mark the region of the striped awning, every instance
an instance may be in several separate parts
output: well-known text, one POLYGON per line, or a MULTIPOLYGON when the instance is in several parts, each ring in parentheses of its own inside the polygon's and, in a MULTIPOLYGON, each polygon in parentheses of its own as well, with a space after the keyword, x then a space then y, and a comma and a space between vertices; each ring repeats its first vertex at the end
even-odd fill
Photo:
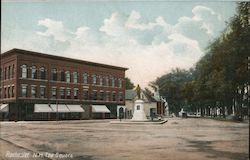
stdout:
POLYGON ((70 112, 69 108, 64 104, 51 104, 50 107, 52 108, 53 112, 67 113, 70 112))
POLYGON ((83 108, 82 109, 81 105, 70 105, 68 104, 66 105, 70 111, 71 112, 85 112, 83 108))
POLYGON ((50 108, 48 104, 35 104, 34 107, 34 112, 39 113, 43 113, 46 112, 44 113, 49 112, 53 112, 52 108, 50 108))
POLYGON ((60 104, 56 105, 58 104, 35 104, 34 107, 34 112, 39 113, 49 113, 47 112, 52 113, 50 112, 57 113, 55 112, 61 113, 78 112, 84 112, 84 109, 79 105, 60 104))
POLYGON ((0 104, 0 112, 8 112, 9 111, 9 107, 8 104, 0 104))
POLYGON ((92 112, 95 113, 110 113, 110 110, 104 105, 92 105, 92 112))

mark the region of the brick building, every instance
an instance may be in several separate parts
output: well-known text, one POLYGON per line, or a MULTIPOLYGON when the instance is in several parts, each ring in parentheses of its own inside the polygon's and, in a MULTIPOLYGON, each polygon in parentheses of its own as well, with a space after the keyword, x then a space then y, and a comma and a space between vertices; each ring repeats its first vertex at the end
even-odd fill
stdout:
POLYGON ((0 119, 17 120, 45 120, 70 119, 110 118, 116 118, 117 106, 125 104, 125 80, 124 80, 126 68, 96 63, 74 59, 17 49, 13 49, 6 52, 1 55, 0 84, 0 119))

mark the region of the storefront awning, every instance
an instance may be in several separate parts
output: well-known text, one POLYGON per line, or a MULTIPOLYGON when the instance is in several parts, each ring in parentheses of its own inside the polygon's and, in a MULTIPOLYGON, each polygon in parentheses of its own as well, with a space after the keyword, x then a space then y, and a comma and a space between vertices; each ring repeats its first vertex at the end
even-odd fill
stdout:
POLYGON ((53 112, 52 108, 50 108, 48 104, 35 104, 34 107, 34 112, 38 113, 47 112, 53 112))
POLYGON ((58 112, 65 113, 70 112, 69 108, 64 104, 57 104, 59 105, 55 104, 51 104, 50 107, 52 108, 53 112, 58 112))
POLYGON ((110 113, 110 110, 104 105, 92 105, 92 112, 95 113, 110 113))
POLYGON ((8 112, 9 108, 8 104, 0 104, 0 112, 8 112))
POLYGON ((67 106, 71 113, 72 112, 85 112, 83 108, 79 105, 68 105, 67 103, 67 106))

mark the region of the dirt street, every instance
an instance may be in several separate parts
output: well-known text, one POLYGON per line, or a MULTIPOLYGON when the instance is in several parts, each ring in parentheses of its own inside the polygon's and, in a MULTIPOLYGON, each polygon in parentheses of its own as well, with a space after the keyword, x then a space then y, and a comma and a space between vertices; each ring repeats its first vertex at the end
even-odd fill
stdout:
POLYGON ((111 124, 107 121, 102 122, 98 121, 73 121, 51 122, 0 122, 0 159, 6 160, 11 159, 33 159, 37 160, 44 159, 63 159, 86 160, 176 160, 247 160, 249 156, 249 123, 239 123, 219 121, 208 119, 187 119, 173 118, 163 125, 122 124, 111 124))

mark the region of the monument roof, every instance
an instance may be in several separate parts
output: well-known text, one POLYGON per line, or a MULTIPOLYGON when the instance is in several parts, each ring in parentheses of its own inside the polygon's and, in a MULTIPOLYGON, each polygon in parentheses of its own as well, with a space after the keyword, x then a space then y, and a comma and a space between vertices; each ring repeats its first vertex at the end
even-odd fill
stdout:
MULTIPOLYGON (((130 89, 131 90, 126 90, 125 93, 125 100, 134 100, 137 96, 136 90, 130 89)), ((144 95, 147 100, 147 101, 152 102, 157 102, 157 101, 153 96, 148 94, 143 90, 142 91, 143 95, 144 95)))
POLYGON ((126 90, 125 93, 125 99, 128 100, 133 100, 137 95, 135 90, 131 89, 130 90, 126 90))

